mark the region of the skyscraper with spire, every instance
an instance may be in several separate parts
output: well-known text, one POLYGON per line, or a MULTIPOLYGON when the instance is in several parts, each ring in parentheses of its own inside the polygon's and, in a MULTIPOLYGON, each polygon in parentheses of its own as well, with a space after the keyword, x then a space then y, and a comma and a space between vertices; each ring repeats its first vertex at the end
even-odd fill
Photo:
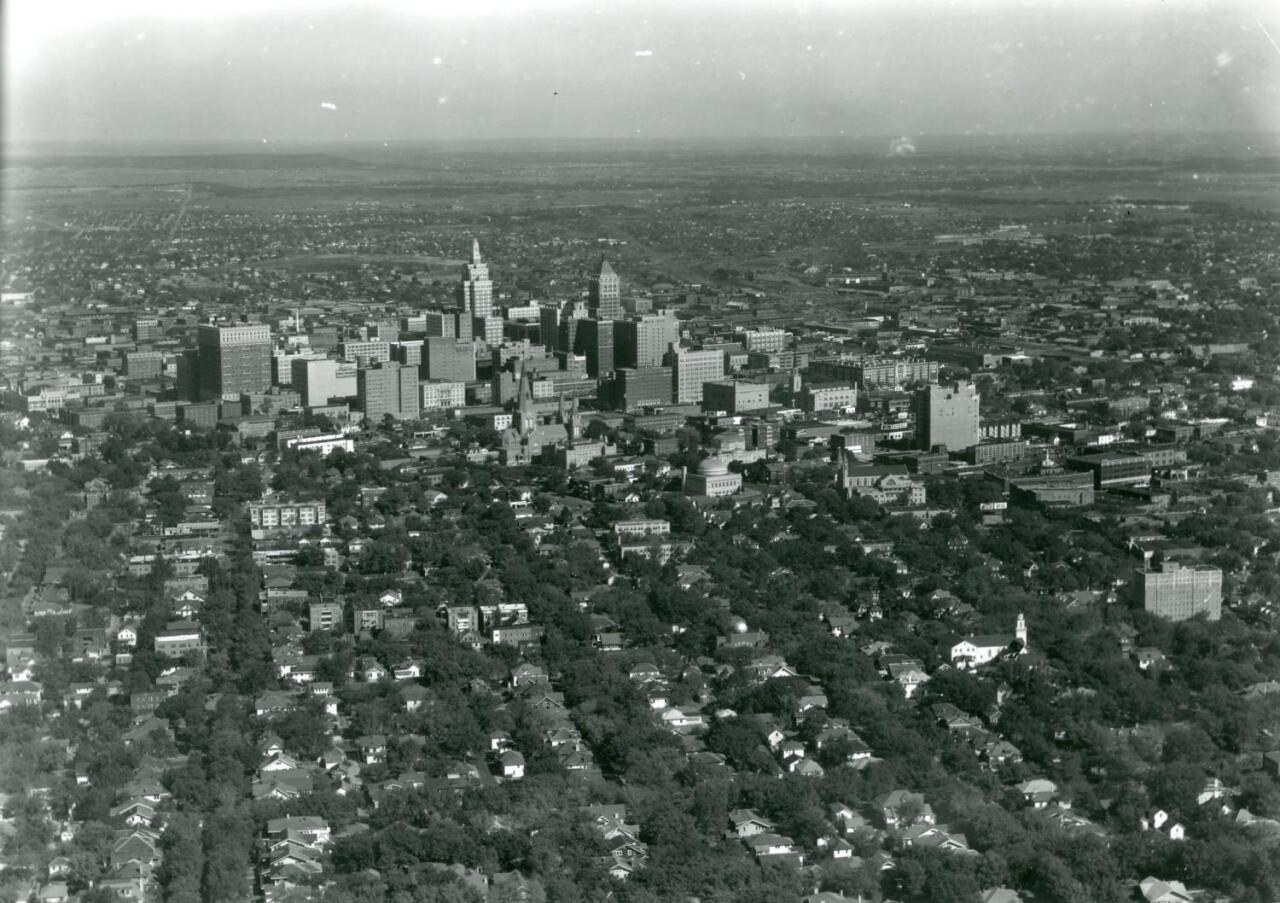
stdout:
POLYGON ((463 277, 461 287, 461 304, 464 312, 474 318, 485 318, 491 316, 493 311, 493 285, 488 266, 482 259, 478 239, 473 239, 471 260, 463 265, 463 277))
POLYGON ((589 315, 592 319, 603 320, 619 319, 624 315, 621 303, 620 278, 608 262, 602 258, 598 272, 590 277, 588 300, 589 315))

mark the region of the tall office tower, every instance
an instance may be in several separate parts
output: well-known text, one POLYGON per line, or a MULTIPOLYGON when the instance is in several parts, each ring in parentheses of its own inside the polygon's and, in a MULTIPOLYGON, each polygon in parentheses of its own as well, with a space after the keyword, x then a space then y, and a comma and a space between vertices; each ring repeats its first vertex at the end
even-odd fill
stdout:
POLYGON ((403 366, 421 368, 423 353, 423 340, 402 340, 392 346, 392 359, 403 366))
POLYGON ((588 300, 588 306, 591 318, 601 320, 613 320, 623 316, 620 288, 620 278, 607 261, 602 258, 598 272, 590 277, 588 300))
POLYGON ((448 337, 427 337, 422 347, 422 376, 428 379, 456 381, 467 383, 476 381, 476 366, 475 351, 470 341, 461 341, 448 337))
POLYGON ((357 393, 366 422, 378 423, 388 414, 397 420, 416 419, 419 415, 418 368, 402 366, 394 362, 382 362, 370 367, 357 369, 357 393))
POLYGON ((358 381, 356 365, 347 362, 331 359, 297 359, 291 362, 293 389, 299 393, 302 404, 306 407, 325 405, 335 398, 350 398, 358 395, 358 381))
POLYGON ((197 401, 199 397, 199 355, 197 350, 193 348, 183 349, 178 355, 176 363, 176 387, 177 398, 184 401, 197 401))
POLYGON ((469 340, 473 337, 472 319, 471 315, 464 311, 428 311, 425 315, 426 333, 427 337, 447 337, 462 340, 469 340))
POLYGON ((614 321, 610 320, 584 319, 577 322, 574 352, 585 356, 588 376, 595 378, 607 376, 614 368, 614 321))
POLYGON ((648 405, 663 405, 670 404, 672 400, 672 369, 668 367, 648 367, 639 369, 621 368, 614 370, 610 398, 614 407, 627 411, 648 405))
POLYGON ((980 443, 980 396, 972 382, 958 382, 952 385, 932 384, 918 389, 913 400, 917 446, 926 450, 944 445, 948 451, 961 451, 980 443))
POLYGON ((500 315, 492 315, 472 318, 472 334, 475 339, 482 341, 489 346, 501 344, 503 337, 504 320, 500 315))
POLYGON ((272 383, 279 386, 291 385, 292 378, 292 362, 296 360, 322 359, 326 356, 322 353, 308 349, 298 350, 286 350, 277 348, 273 351, 272 362, 272 383))
POLYGON ((698 350, 675 348, 668 354, 667 359, 672 369, 673 396, 676 403, 681 404, 702 402, 703 394, 703 383, 723 379, 725 372, 725 356, 722 350, 698 350))
POLYGON ((402 334, 423 334, 427 332, 427 319, 425 313, 420 313, 407 317, 401 317, 399 320, 399 329, 402 334))
POLYGON ((398 341, 400 331, 398 322, 394 320, 378 320, 366 324, 363 330, 368 340, 374 340, 394 343, 398 341))
POLYGON ((271 339, 269 326, 261 324, 251 324, 227 326, 203 324, 197 330, 198 370, 198 391, 200 399, 238 398, 241 392, 257 393, 265 391, 271 387, 271 339))
POLYGON ((561 304, 556 302, 548 302, 541 307, 539 314, 539 340, 550 354, 560 350, 557 346, 558 341, 561 304))
POLYGON ((578 323, 587 318, 589 312, 586 304, 580 300, 571 300, 552 304, 544 307, 541 313, 540 338, 548 351, 568 354, 573 352, 575 346, 578 323))
POLYGON ((461 303, 464 312, 474 319, 487 317, 493 313, 493 283, 490 277, 488 265, 482 261, 478 239, 473 239, 471 260, 463 265, 463 277, 460 289, 461 303))
POLYGON ((679 322, 671 311, 627 320, 617 320, 614 324, 614 352, 615 366, 641 369, 661 366, 667 353, 679 340, 679 322))
POLYGON ((1177 621, 1203 614, 1212 622, 1221 618, 1222 586, 1223 573, 1219 568, 1203 566, 1188 567, 1167 560, 1160 571, 1138 570, 1133 585, 1137 601, 1143 604, 1145 610, 1159 617, 1177 621))

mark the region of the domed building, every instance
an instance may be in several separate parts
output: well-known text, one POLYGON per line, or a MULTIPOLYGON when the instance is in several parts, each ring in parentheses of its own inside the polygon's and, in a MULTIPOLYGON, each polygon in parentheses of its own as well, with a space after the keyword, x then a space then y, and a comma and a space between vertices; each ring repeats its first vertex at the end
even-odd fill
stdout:
POLYGON ((686 473, 682 490, 687 495, 716 498, 735 494, 741 490, 743 482, 741 474, 731 472, 723 459, 716 457, 710 457, 701 461, 695 473, 686 473))

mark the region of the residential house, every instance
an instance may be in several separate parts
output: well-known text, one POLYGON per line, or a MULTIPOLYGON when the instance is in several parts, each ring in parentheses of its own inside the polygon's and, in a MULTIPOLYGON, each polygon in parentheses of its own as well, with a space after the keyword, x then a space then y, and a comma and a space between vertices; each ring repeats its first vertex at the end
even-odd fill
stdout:
POLYGON ((923 795, 903 789, 898 789, 888 793, 877 801, 877 807, 881 814, 885 825, 890 829, 901 830, 916 824, 936 825, 936 818, 932 809, 923 795))
POLYGON ((774 831, 774 826, 772 822, 758 815, 754 810, 747 809, 743 810, 734 810, 729 813, 729 818, 733 834, 742 839, 774 831))

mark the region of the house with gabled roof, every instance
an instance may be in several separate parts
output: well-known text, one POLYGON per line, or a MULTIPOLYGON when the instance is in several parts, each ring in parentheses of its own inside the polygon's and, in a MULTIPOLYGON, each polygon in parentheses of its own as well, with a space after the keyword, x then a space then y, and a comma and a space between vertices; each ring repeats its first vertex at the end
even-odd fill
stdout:
POLYGON ((499 754, 498 759, 499 772, 502 778, 508 781, 519 780, 524 777, 525 769, 525 761, 523 756, 518 750, 508 749, 499 754))
POLYGON ((1172 880, 1166 881, 1149 876, 1139 881, 1139 890, 1146 903, 1192 903, 1196 896, 1181 882, 1172 880))
POLYGON ((974 854, 963 834, 952 832, 944 825, 917 823, 903 830, 898 838, 903 847, 930 849, 951 853, 974 854))
POLYGON ((1016 788, 1026 803, 1034 808, 1040 809, 1044 808, 1057 797, 1058 791, 1057 785, 1053 781, 1043 778, 1032 778, 1018 784, 1016 788))
POLYGON ((387 739, 385 735, 377 734, 375 735, 366 735, 356 738, 355 743, 360 752, 365 764, 378 764, 385 761, 387 749, 387 739))
POLYGON ((892 829, 903 829, 917 823, 932 825, 936 823, 936 818, 932 809, 922 794, 903 789, 897 789, 886 794, 877 801, 877 805, 886 826, 892 829))
POLYGON ((549 678, 545 669, 541 666, 528 663, 522 663, 512 669, 510 684, 512 688, 517 689, 533 684, 549 684, 549 678))
POLYGON ((766 832, 747 836, 743 841, 760 862, 777 861, 790 862, 798 866, 803 864, 803 857, 792 838, 770 832, 766 832))
POLYGON ((159 864, 161 857, 158 847, 159 834, 152 830, 139 828, 119 837, 113 842, 110 861, 114 869, 134 862, 148 874, 159 864))
POLYGON ((992 768, 1021 763, 1023 759, 1021 751, 1009 741, 1001 739, 996 739, 982 746, 979 754, 988 764, 992 768))
POLYGON ((729 817, 732 833, 737 837, 743 839, 757 835, 772 832, 775 827, 771 821, 760 816, 753 809, 731 810, 729 817))
POLYGON ((156 819, 157 811, 152 803, 143 799, 132 799, 113 807, 109 811, 109 816, 131 827, 150 827, 156 819))

